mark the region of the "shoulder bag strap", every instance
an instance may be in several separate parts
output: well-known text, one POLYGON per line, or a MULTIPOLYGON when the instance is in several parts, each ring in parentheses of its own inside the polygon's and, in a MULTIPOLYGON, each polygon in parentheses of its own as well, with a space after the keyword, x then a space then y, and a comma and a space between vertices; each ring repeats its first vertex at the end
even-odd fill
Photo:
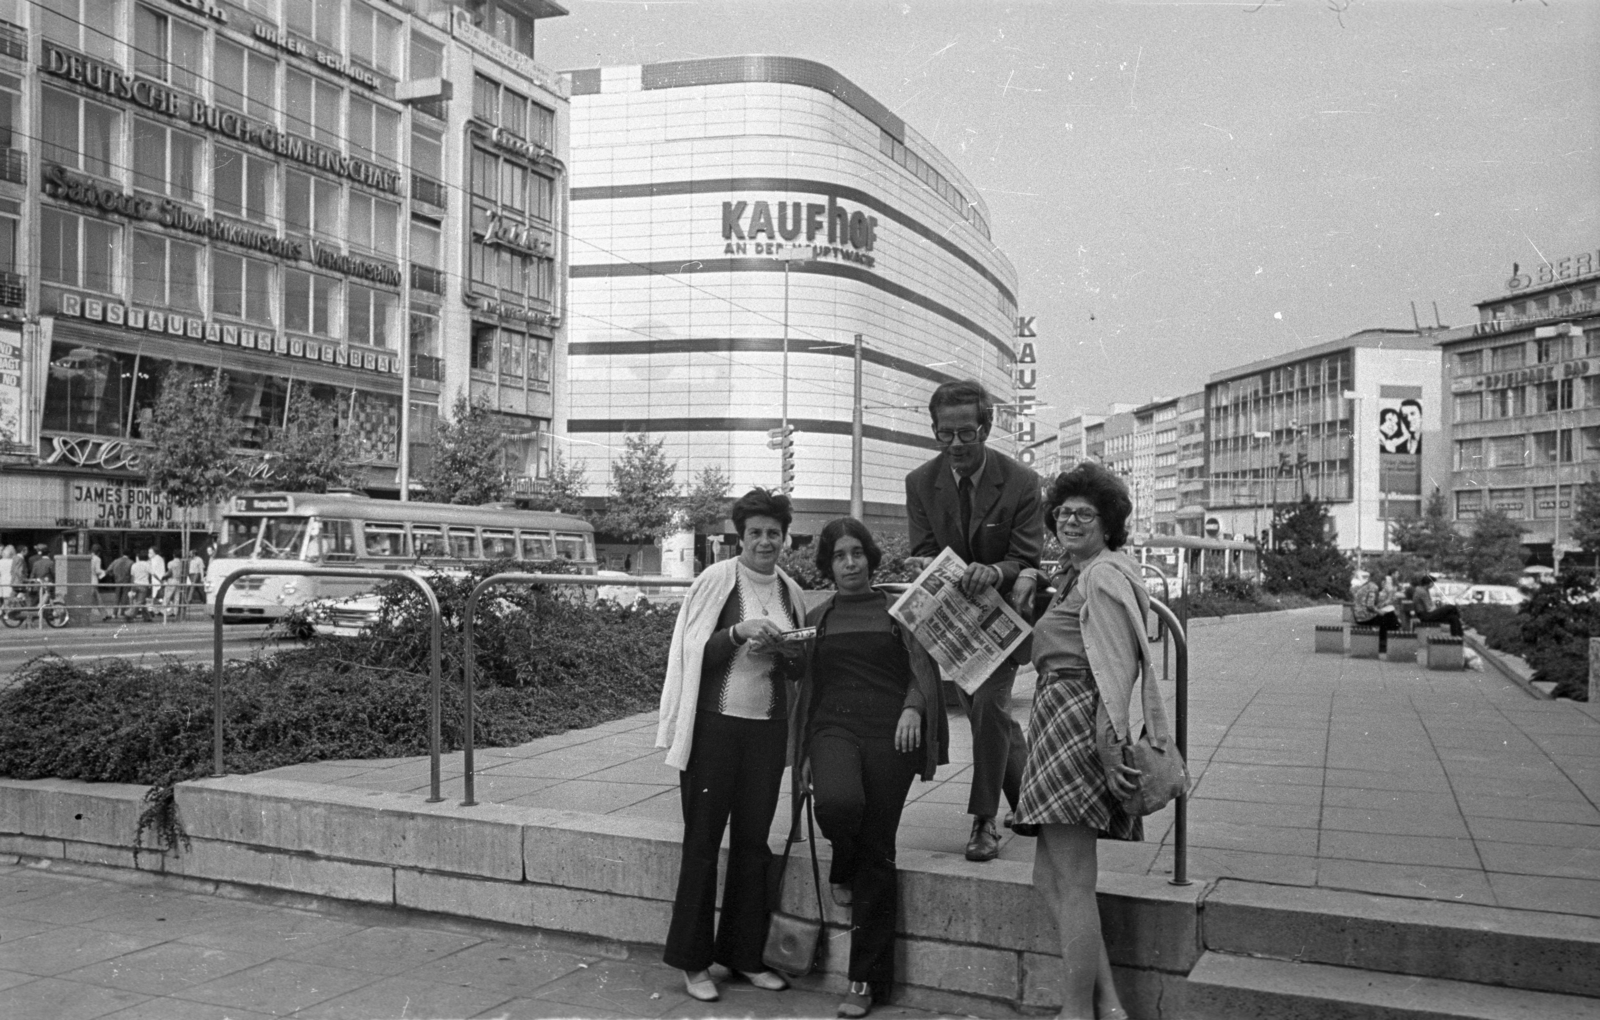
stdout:
MULTIPOLYGON (((1147 622, 1141 616, 1136 636, 1136 643, 1139 650, 1140 667, 1139 678, 1145 729, 1152 735, 1152 741, 1163 747, 1172 742, 1159 692, 1150 684, 1150 671, 1151 665, 1148 655, 1149 636, 1146 630, 1147 622)), ((1138 590, 1133 579, 1125 575, 1133 592, 1135 605, 1139 605, 1138 590)))
POLYGON ((825 922, 823 903, 821 895, 820 871, 816 851, 816 833, 810 793, 805 794, 806 800, 805 808, 810 842, 809 846, 817 904, 817 916, 819 923, 825 922))

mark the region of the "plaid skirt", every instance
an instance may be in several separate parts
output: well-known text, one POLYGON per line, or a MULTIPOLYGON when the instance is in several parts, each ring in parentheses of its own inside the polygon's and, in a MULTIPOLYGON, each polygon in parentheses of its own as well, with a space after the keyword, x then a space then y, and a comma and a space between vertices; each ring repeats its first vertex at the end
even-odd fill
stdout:
POLYGON ((1081 824, 1097 830, 1103 838, 1138 841, 1143 839, 1142 819, 1128 815, 1111 793, 1095 746, 1095 720, 1101 697, 1093 678, 1086 671, 1082 676, 1055 680, 1037 688, 1029 729, 1029 751, 1022 779, 1016 822, 1035 824, 1081 824))

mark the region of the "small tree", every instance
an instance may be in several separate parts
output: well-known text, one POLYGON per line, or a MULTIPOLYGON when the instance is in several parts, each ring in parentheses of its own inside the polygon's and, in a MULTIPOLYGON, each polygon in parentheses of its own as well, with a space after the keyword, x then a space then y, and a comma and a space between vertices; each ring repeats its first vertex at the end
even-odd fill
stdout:
POLYGON ((690 526, 697 530, 704 529, 720 528, 728 515, 728 493, 731 483, 720 466, 712 465, 704 468, 697 474, 693 485, 684 499, 683 512, 690 526))
POLYGON ((547 484, 545 490, 527 501, 531 509, 581 514, 581 500, 588 490, 587 467, 586 462, 581 460, 569 461, 560 449, 556 449, 552 457, 550 468, 545 480, 547 484))
POLYGON ((423 501, 475 505, 503 500, 510 493, 510 481, 503 467, 504 436, 489 407, 481 402, 469 402, 465 396, 458 396, 452 408, 451 417, 438 423, 434 435, 434 455, 419 479, 423 501))
POLYGON ((1522 542, 1523 528, 1499 509, 1492 508, 1480 513, 1466 542, 1465 558, 1468 578, 1475 583, 1512 584, 1518 580, 1525 558, 1522 542))
POLYGON ((190 533, 193 510, 220 502, 244 486, 245 464, 238 451, 246 425, 236 417, 229 402, 223 375, 183 368, 166 376, 142 436, 149 446, 140 453, 148 487, 165 495, 180 511, 182 564, 186 572, 190 555, 190 533))
POLYGON ((1264 587, 1272 593, 1298 593, 1314 597, 1319 596, 1348 597, 1352 566, 1332 538, 1331 518, 1326 505, 1304 494, 1298 503, 1282 505, 1275 511, 1273 528, 1275 547, 1262 552, 1264 587))
POLYGON ((358 457, 355 435, 351 429, 341 428, 337 410, 332 403, 315 398, 307 388, 301 386, 290 401, 284 425, 271 429, 263 451, 269 459, 272 473, 263 481, 272 488, 300 492, 323 493, 330 487, 358 487, 361 478, 352 466, 358 457))
POLYGON ((646 433, 626 435, 623 455, 612 463, 611 497, 608 510, 599 524, 602 530, 631 543, 640 544, 656 541, 671 529, 677 509, 678 485, 675 479, 677 463, 667 461, 663 451, 664 440, 651 441, 646 433))
POLYGON ((1446 500, 1442 492, 1435 490, 1426 503, 1422 517, 1396 519, 1390 526, 1390 536, 1395 545, 1403 552, 1412 554, 1425 562, 1429 570, 1440 573, 1458 573, 1464 568, 1463 550, 1464 541, 1449 519, 1446 500))

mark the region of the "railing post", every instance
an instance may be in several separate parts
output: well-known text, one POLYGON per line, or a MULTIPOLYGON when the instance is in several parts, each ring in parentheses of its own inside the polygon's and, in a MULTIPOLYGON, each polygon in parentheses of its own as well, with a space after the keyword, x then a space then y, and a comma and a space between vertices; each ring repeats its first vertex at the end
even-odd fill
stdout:
MULTIPOLYGON (((1175 644, 1175 711, 1174 738, 1178 752, 1188 767, 1187 729, 1188 653, 1187 634, 1177 617, 1167 605, 1158 600, 1151 600, 1152 607, 1167 625, 1168 633, 1175 644)), ((1191 884, 1187 876, 1187 792, 1177 798, 1174 804, 1174 852, 1172 885, 1183 886, 1191 884)))

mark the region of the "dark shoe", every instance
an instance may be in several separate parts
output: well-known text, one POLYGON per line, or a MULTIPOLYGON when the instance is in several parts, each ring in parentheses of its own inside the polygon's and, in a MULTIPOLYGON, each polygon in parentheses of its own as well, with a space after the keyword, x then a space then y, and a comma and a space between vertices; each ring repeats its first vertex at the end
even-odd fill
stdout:
POLYGON ((999 836, 992 817, 976 816, 965 854, 967 860, 977 862, 986 862, 996 858, 999 851, 999 836))
POLYGON ((1008 812, 1004 823, 1006 827, 1019 836, 1033 838, 1038 836, 1040 831, 1040 825, 1031 823, 1018 823, 1014 822, 1015 812, 1008 812))
POLYGON ((858 982, 852 981, 849 986, 848 994, 838 1007, 837 1016, 844 1018, 861 1018, 867 1016, 870 1010, 872 1002, 870 985, 866 982, 858 982))

